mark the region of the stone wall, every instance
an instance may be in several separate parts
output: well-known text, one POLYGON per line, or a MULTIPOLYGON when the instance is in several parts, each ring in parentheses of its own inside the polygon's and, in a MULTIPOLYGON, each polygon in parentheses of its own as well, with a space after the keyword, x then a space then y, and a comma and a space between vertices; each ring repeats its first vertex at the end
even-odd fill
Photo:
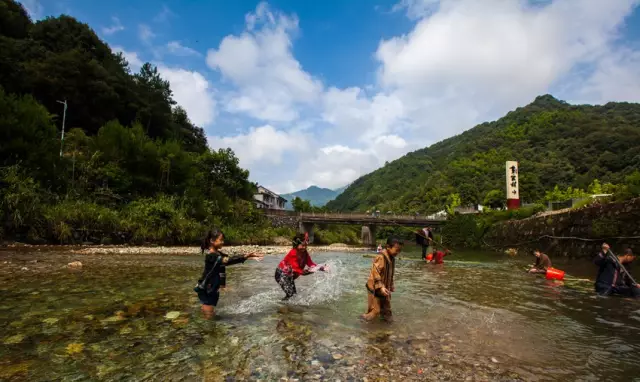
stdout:
POLYGON ((491 227, 484 237, 484 245, 497 250, 503 250, 507 248, 516 248, 520 251, 531 251, 536 248, 553 255, 570 257, 574 258, 594 256, 598 251, 602 242, 606 241, 611 245, 614 253, 618 253, 627 247, 633 248, 635 252, 640 253, 640 229, 640 197, 626 202, 604 204, 587 207, 557 214, 549 214, 516 221, 510 221, 497 224, 491 227))
POLYGON ((271 222, 273 227, 276 228, 287 227, 298 230, 298 217, 294 216, 290 216, 284 215, 280 216, 276 215, 268 215, 267 217, 271 222))

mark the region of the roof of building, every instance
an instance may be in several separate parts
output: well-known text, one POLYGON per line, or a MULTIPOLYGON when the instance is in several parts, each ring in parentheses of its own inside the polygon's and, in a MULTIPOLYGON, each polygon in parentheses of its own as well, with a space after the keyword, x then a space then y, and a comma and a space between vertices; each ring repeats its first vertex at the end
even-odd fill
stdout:
POLYGON ((287 199, 286 199, 272 191, 263 186, 259 185, 258 186, 258 193, 260 193, 260 189, 262 189, 267 193, 275 197, 284 200, 286 203, 287 199))

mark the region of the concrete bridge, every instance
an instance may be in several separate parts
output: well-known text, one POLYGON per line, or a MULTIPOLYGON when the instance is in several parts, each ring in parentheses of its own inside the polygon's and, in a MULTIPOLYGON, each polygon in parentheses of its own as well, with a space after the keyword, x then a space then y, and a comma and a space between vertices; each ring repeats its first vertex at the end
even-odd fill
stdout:
POLYGON ((364 245, 375 245, 376 227, 381 226, 392 226, 397 225, 407 227, 418 227, 422 228, 427 226, 436 227, 442 225, 446 218, 432 219, 417 215, 405 215, 383 214, 376 216, 372 214, 354 213, 309 213, 280 210, 265 210, 266 216, 287 216, 296 219, 300 233, 308 233, 310 242, 313 243, 314 224, 329 224, 362 225, 362 241, 364 245))

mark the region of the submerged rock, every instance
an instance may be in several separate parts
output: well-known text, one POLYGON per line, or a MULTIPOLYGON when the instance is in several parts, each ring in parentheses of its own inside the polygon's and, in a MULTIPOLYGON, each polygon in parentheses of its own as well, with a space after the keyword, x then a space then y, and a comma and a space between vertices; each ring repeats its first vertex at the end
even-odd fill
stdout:
POLYGON ((172 312, 168 312, 165 316, 166 319, 168 319, 172 320, 178 318, 180 316, 180 312, 178 311, 170 311, 172 312))
POLYGON ((21 334, 18 334, 13 336, 5 338, 6 339, 2 342, 7 345, 10 344, 16 344, 21 342, 24 340, 25 336, 21 334))
POLYGON ((75 268, 75 269, 84 267, 83 266, 83 264, 79 261, 74 261, 67 264, 67 267, 71 268, 75 268))
POLYGON ((82 352, 84 348, 84 344, 80 343, 71 343, 67 345, 66 350, 67 355, 72 355, 77 354, 82 352))

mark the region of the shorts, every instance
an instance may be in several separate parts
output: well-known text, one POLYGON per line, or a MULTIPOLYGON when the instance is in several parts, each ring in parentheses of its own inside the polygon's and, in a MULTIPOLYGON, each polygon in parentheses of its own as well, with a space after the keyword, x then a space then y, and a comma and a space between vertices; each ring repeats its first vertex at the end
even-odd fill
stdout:
POLYGON ((197 292, 199 300, 200 300, 203 305, 205 305, 216 306, 219 299, 219 289, 207 288, 207 290, 200 290, 197 292))

